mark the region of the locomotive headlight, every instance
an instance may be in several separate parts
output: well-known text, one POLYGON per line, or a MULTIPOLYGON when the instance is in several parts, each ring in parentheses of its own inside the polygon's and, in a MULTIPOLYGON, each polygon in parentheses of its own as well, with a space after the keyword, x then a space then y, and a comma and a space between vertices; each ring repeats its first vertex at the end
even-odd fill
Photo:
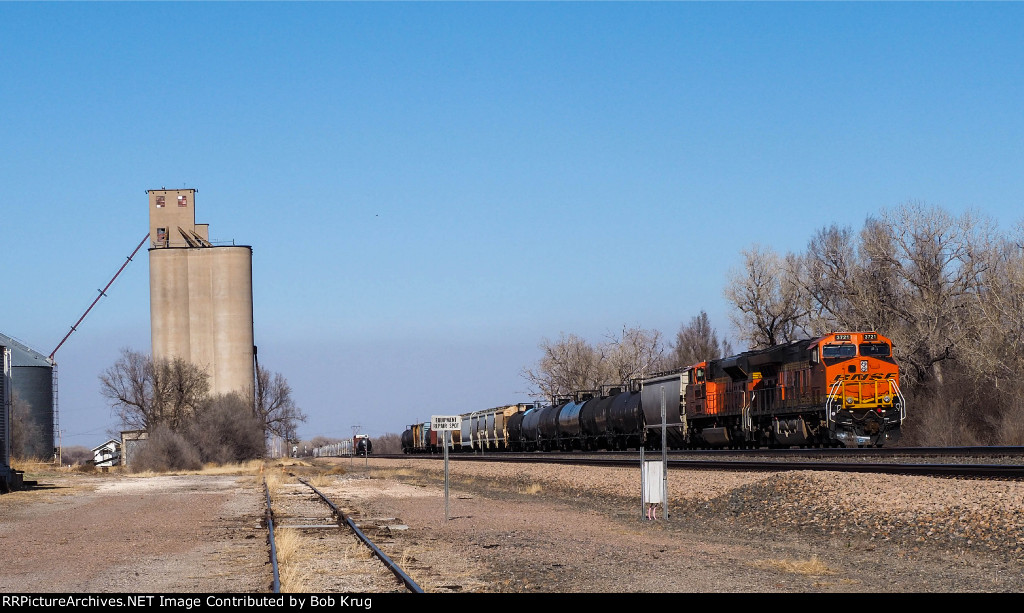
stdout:
POLYGON ((891 399, 889 395, 887 395, 883 397, 883 401, 886 403, 889 403, 891 399))
POLYGON ((848 404, 853 404, 854 400, 854 398, 852 397, 847 397, 846 400, 848 404))

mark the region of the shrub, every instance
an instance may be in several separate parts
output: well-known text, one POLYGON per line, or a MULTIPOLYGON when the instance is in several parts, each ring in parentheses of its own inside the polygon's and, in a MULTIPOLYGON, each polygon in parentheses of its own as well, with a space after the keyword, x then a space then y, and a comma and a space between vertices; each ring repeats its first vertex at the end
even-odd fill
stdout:
POLYGON ((198 450, 183 436, 162 425, 156 427, 151 431, 148 439, 134 453, 129 468, 134 472, 156 472, 182 470, 196 470, 202 467, 202 461, 198 450))
POLYGON ((202 461, 222 464, 242 462, 263 457, 265 450, 263 421, 255 415, 251 405, 237 395, 231 394, 214 397, 202 410, 187 430, 186 437, 195 447, 202 461))

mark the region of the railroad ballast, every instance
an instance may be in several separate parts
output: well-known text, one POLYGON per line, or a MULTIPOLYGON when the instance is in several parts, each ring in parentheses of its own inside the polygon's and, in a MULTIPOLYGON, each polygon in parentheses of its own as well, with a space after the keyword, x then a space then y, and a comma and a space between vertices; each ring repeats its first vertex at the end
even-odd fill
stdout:
MULTIPOLYGON (((802 446, 881 446, 898 441, 907 406, 899 386, 899 369, 893 357, 892 341, 876 332, 837 332, 813 339, 807 339, 704 362, 596 391, 583 391, 543 404, 520 403, 462 414, 462 429, 452 433, 451 451, 549 451, 651 449, 661 448, 663 421, 667 448, 746 448, 802 446)), ((404 453, 438 452, 444 442, 427 422, 410 425, 401 435, 404 453)))

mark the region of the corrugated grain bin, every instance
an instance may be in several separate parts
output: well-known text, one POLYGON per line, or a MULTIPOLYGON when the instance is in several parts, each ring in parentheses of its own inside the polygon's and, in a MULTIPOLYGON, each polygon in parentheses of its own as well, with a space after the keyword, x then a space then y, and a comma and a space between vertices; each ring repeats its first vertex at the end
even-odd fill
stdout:
POLYGON ((9 446, 10 442, 9 424, 10 420, 10 351, 4 346, 0 345, 0 482, 0 490, 8 492, 11 479, 9 446))
POLYGON ((49 459, 53 457, 54 449, 53 363, 45 355, 6 335, 0 333, 0 345, 7 347, 10 352, 10 367, 11 389, 10 393, 11 411, 23 416, 27 429, 23 434, 21 450, 8 448, 8 454, 49 459))

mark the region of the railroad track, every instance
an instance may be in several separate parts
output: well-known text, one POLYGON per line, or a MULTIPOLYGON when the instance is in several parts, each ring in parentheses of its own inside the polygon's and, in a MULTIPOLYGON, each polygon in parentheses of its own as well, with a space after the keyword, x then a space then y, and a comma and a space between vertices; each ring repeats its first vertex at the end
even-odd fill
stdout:
POLYGON ((266 520, 273 577, 271 588, 275 594, 282 591, 324 593, 396 593, 400 592, 423 593, 423 589, 360 528, 359 524, 310 481, 290 475, 287 481, 270 484, 264 480, 266 503, 266 520))
MULTIPOLYGON (((1006 448, 950 448, 928 449, 902 448, 898 451, 882 449, 817 449, 681 452, 668 452, 669 469, 790 471, 799 470, 899 474, 972 478, 1024 479, 1024 447, 1006 448), (952 459, 957 461, 935 462, 935 458, 952 459), (914 462, 904 461, 914 457, 914 462)), ((639 452, 578 453, 461 453, 448 455, 453 461, 485 461, 523 463, 548 463, 599 466, 636 466, 640 460, 639 452)), ((389 456, 390 457, 440 459, 440 454, 389 456)), ((645 459, 656 460, 662 457, 660 452, 646 452, 645 459)))

